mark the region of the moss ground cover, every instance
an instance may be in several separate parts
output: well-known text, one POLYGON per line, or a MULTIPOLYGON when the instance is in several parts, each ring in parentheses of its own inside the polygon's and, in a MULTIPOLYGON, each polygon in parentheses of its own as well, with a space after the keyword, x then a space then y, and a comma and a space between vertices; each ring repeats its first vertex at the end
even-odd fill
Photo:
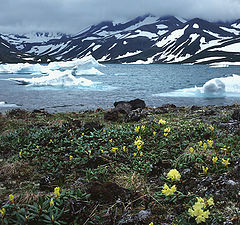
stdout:
POLYGON ((122 120, 114 123, 103 121, 103 111, 90 111, 75 113, 64 113, 51 114, 44 112, 30 112, 15 110, 0 115, 0 220, 2 224, 223 224, 227 222, 231 224, 240 224, 240 208, 239 204, 240 194, 240 130, 239 121, 233 120, 231 116, 238 105, 222 107, 209 106, 193 108, 187 107, 170 108, 163 113, 160 108, 152 109, 148 107, 145 111, 145 117, 138 122, 126 123, 122 120), (96 129, 89 129, 85 124, 92 121, 102 124, 96 129), (147 216, 139 216, 145 212, 147 216))

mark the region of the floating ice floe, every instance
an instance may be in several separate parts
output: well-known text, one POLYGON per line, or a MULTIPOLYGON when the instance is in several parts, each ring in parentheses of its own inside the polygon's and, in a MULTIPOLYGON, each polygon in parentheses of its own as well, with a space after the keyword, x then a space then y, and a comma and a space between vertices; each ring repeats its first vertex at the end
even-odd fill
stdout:
POLYGON ((5 102, 1 101, 0 104, 0 109, 1 107, 3 108, 7 108, 10 107, 8 108, 13 107, 20 107, 15 104, 9 104, 5 102))
POLYGON ((227 64, 211 64, 210 67, 213 68, 226 68, 230 66, 227 64))
POLYGON ((176 90, 172 92, 162 93, 156 94, 153 96, 172 97, 196 97, 213 98, 234 97, 239 97, 240 95, 240 76, 235 74, 231 76, 227 77, 215 78, 208 81, 201 87, 188 88, 176 90))
POLYGON ((12 73, 10 74, 17 73, 28 73, 41 72, 43 68, 43 66, 39 64, 20 63, 16 63, 18 64, 1 64, 0 67, 0 73, 12 73))
POLYGON ((20 63, 16 64, 1 64, 0 67, 0 73, 12 73, 10 74, 19 73, 35 73, 48 74, 50 70, 51 71, 58 70, 63 71, 68 70, 72 70, 74 75, 81 75, 85 74, 90 75, 88 74, 97 75, 102 75, 103 73, 99 71, 96 67, 103 67, 103 65, 99 64, 92 56, 88 56, 83 58, 70 61, 62 62, 49 62, 51 63, 45 65, 39 64, 20 63))
POLYGON ((94 84, 92 81, 81 77, 76 77, 73 75, 71 70, 62 71, 56 70, 54 71, 49 71, 48 75, 46 76, 37 77, 29 78, 10 78, 10 80, 16 81, 21 84, 32 86, 63 86, 61 87, 67 86, 65 87, 72 86, 90 86, 94 84))

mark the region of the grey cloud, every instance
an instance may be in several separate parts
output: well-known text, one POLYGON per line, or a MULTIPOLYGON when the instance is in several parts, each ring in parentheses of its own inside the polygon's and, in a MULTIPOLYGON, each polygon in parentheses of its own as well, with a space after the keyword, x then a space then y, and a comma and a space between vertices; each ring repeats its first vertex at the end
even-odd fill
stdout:
POLYGON ((220 20, 224 21, 229 20, 240 19, 240 0, 167 0, 113 0, 0 0, 0 33, 5 32, 20 32, 22 33, 30 31, 55 31, 75 33, 88 26, 105 20, 127 20, 132 19, 137 16, 149 13, 159 16, 170 15, 174 15, 189 19, 197 17, 213 21, 220 20))

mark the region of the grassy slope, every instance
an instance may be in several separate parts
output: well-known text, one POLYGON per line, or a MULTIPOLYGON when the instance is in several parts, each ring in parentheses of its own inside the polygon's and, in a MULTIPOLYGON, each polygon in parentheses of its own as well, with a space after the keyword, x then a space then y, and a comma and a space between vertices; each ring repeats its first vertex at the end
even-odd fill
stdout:
POLYGON ((239 122, 232 122, 231 115, 237 106, 221 107, 209 106, 193 110, 189 108, 169 108, 167 113, 163 113, 162 109, 146 109, 144 118, 136 123, 126 123, 122 121, 114 123, 103 121, 103 112, 88 112, 57 114, 39 113, 33 113, 22 111, 13 111, 0 116, 0 208, 6 209, 6 213, 2 213, 2 223, 19 224, 80 224, 116 224, 120 221, 124 224, 190 224, 196 224, 196 216, 191 217, 187 211, 196 203, 196 196, 205 199, 206 207, 201 208, 205 213, 208 209, 210 214, 206 220, 206 224, 221 224, 225 221, 230 221, 234 224, 240 224, 238 203, 240 186, 238 161, 240 156, 239 122), (103 125, 102 129, 90 131, 82 126, 88 121, 96 121, 103 125), (167 173, 172 169, 177 169, 181 175, 181 180, 173 181, 167 178, 167 173), (174 184, 177 190, 171 195, 167 196, 162 192, 165 183, 171 188, 174 184), (150 214, 146 219, 142 219, 138 213, 142 210, 149 210, 150 214), (136 140, 140 136, 143 143, 137 151, 136 140), (56 198, 54 191, 54 187, 60 187, 60 196, 56 198), (215 206, 209 206, 206 201, 213 196, 215 206), (230 164, 226 167, 222 163, 222 159, 229 159, 230 164), (9 194, 14 194, 14 203, 9 202, 9 194), (208 171, 205 175, 201 166, 208 167, 208 171), (218 156, 218 161, 214 165, 212 158, 218 156), (166 120, 166 124, 158 124, 160 119, 166 120), (170 128, 170 132, 164 134, 164 128, 170 128), (143 126, 138 132, 134 129, 138 126, 143 126), (50 207, 51 197, 54 202, 50 207), (190 147, 194 148, 191 154, 190 147))

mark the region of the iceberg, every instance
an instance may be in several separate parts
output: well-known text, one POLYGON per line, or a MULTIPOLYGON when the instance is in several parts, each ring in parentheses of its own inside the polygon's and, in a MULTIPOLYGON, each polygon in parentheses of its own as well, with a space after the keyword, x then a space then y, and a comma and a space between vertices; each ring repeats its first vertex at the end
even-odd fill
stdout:
POLYGON ((170 92, 155 94, 154 95, 154 96, 173 97, 194 97, 213 98, 234 97, 239 97, 240 95, 240 76, 235 74, 232 75, 232 76, 217 78, 212 79, 208 81, 201 87, 197 87, 181 89, 170 92))
POLYGON ((0 65, 0 73, 31 73, 29 74, 35 73, 48 74, 49 72, 50 71, 59 70, 61 71, 72 70, 74 75, 84 75, 82 74, 90 75, 88 74, 95 75, 102 75, 103 73, 99 71, 96 67, 104 67, 104 66, 100 64, 91 56, 86 56, 86 57, 79 59, 75 59, 71 61, 50 62, 50 63, 45 65, 39 64, 20 63, 16 64, 4 64, 0 65))
POLYGON ((20 63, 16 64, 6 64, 0 65, 0 73, 12 73, 10 74, 17 73, 31 73, 38 72, 42 70, 43 66, 39 64, 20 63))
POLYGON ((56 70, 54 71, 49 71, 48 75, 46 76, 37 77, 29 78, 9 78, 9 79, 17 82, 24 85, 35 86, 59 86, 63 87, 76 86, 90 86, 94 84, 92 81, 81 77, 78 78, 73 75, 71 70, 62 71, 56 70))

